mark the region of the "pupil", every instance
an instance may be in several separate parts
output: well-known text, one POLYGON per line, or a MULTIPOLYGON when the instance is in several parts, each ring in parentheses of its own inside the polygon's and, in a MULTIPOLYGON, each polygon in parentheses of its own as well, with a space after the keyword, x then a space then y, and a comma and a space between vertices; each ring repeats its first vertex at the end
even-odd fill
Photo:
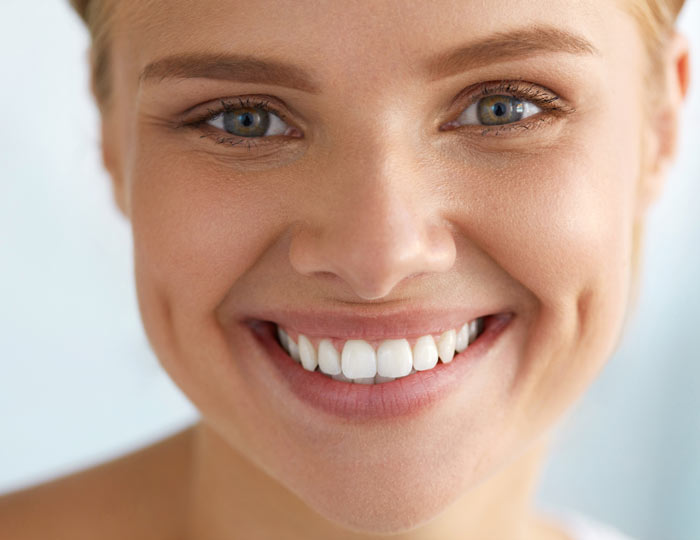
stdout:
POLYGON ((498 103, 493 106, 493 112, 496 116, 500 117, 505 115, 507 111, 507 108, 505 104, 501 102, 502 103, 498 103))
POLYGON ((228 133, 244 137, 257 137, 265 135, 270 123, 270 117, 264 109, 259 112, 253 108, 242 107, 234 111, 229 112, 225 112, 223 117, 224 123, 224 128, 228 133))

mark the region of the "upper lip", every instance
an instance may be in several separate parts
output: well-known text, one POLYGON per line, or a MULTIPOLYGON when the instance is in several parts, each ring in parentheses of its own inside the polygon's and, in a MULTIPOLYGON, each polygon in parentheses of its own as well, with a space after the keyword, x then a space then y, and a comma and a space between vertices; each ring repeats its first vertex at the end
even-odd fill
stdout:
POLYGON ((451 329, 459 330, 463 324, 480 317, 509 312, 509 309, 478 309, 473 307, 444 308, 438 309, 433 307, 389 310, 361 309, 356 306, 351 309, 296 309, 286 308, 261 310, 249 314, 244 322, 251 324, 257 321, 268 321, 308 336, 327 337, 342 339, 357 338, 371 340, 418 337, 429 334, 435 335, 451 329))

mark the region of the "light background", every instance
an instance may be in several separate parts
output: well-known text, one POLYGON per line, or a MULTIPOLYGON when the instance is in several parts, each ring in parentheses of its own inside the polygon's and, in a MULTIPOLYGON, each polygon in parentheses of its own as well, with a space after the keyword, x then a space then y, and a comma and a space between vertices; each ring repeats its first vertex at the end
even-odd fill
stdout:
MULTIPOLYGON (((9 491, 80 469, 150 443, 195 421, 197 413, 159 367, 141 328, 134 291, 129 228, 113 204, 106 174, 100 166, 97 113, 87 91, 87 34, 64 0, 2 0, 0 7, 0 45, 2 125, 0 135, 0 493, 9 491)), ((684 119, 682 146, 662 199, 652 212, 647 233, 645 271, 638 310, 616 355, 573 411, 561 431, 538 492, 539 505, 549 508, 573 508, 610 523, 641 540, 698 540, 700 534, 700 154, 700 3, 689 0, 679 24, 692 42, 694 82, 684 119)))

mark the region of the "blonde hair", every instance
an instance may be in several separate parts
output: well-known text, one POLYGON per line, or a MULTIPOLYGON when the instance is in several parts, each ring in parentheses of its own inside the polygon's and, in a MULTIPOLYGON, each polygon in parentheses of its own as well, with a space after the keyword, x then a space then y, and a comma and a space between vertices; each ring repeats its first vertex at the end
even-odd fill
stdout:
POLYGON ((685 0, 620 0, 625 8, 637 21, 645 38, 646 45, 649 52, 649 57, 653 59, 658 57, 658 53, 663 47, 665 41, 668 37, 684 4, 685 0))
POLYGON ((91 66, 91 85, 97 103, 100 108, 106 107, 110 100, 111 91, 110 56, 110 36, 109 31, 113 11, 106 0, 70 0, 71 5, 80 16, 89 30, 91 38, 90 56, 91 66))

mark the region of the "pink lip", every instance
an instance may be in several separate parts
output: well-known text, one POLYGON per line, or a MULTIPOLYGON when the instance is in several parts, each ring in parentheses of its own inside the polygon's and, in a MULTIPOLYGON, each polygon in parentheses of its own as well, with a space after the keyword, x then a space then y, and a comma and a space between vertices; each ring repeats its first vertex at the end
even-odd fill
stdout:
POLYGON ((290 310, 260 311, 253 314, 246 322, 257 320, 272 321, 286 329, 290 329, 308 336, 325 337, 343 339, 356 338, 370 340, 377 340, 395 338, 415 338, 429 334, 438 334, 451 329, 459 330, 463 324, 490 314, 508 312, 508 309, 493 307, 478 309, 473 307, 449 310, 443 309, 426 309, 410 311, 403 310, 389 311, 383 308, 381 313, 367 309, 363 312, 354 307, 348 312, 313 310, 314 311, 290 310))
MULTIPOLYGON (((479 364, 487 352, 510 325, 514 317, 513 313, 503 313, 486 318, 484 333, 464 352, 457 354, 449 364, 440 363, 433 369, 416 373, 387 383, 368 385, 337 381, 319 372, 307 371, 284 351, 276 339, 274 323, 252 320, 248 324, 256 341, 260 344, 273 369, 256 362, 256 371, 266 378, 268 389, 271 377, 278 384, 282 384, 303 402, 315 409, 346 420, 373 420, 404 416, 417 413, 464 387, 464 381, 479 364)), ((321 323, 321 332, 331 333, 336 326, 325 326, 321 323)), ((420 331, 425 332, 426 325, 422 323, 420 331)), ((302 319, 299 324, 303 325, 309 319, 302 319)), ((394 326, 390 328, 395 333, 399 327, 394 326)), ((357 322, 357 317, 348 319, 357 322)))

